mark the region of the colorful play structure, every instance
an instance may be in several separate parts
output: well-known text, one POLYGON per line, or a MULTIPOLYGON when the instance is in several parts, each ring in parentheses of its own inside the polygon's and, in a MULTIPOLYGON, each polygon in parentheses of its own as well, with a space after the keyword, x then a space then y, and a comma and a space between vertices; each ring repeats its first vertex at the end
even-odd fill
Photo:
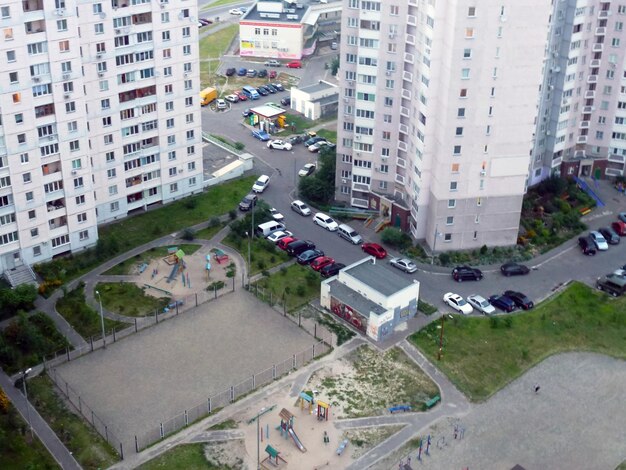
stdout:
POLYGON ((169 247, 168 250, 168 256, 164 258, 165 263, 173 266, 169 276, 168 277, 166 282, 169 283, 176 277, 180 270, 182 278, 183 285, 189 282, 189 275, 185 276, 184 271, 186 266, 184 260, 185 252, 177 247, 169 247))
POLYGON ((320 400, 316 400, 310 395, 304 392, 300 392, 299 399, 301 409, 307 406, 309 413, 312 413, 313 405, 317 404, 317 409, 315 413, 318 420, 323 421, 328 421, 330 413, 330 405, 327 403, 320 400))
POLYGON ((283 408, 279 414, 281 421, 280 425, 275 429, 280 430, 281 437, 283 435, 286 439, 291 437, 295 444, 301 452, 306 452, 306 449, 298 437, 293 428, 294 416, 291 412, 284 408, 283 408))
POLYGON ((278 467, 281 461, 287 464, 287 461, 281 456, 279 451, 274 448, 270 445, 266 445, 265 452, 269 455, 260 463, 262 464, 269 463, 276 467, 278 467))

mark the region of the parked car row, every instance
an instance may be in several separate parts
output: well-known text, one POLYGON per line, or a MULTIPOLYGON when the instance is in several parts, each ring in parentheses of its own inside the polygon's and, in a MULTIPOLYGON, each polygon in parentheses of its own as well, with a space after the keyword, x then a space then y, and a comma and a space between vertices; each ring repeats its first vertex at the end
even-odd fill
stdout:
MULTIPOLYGON (((626 223, 620 219, 609 226, 600 228, 585 235, 578 238, 578 244, 583 254, 590 256, 594 255, 599 251, 604 251, 608 250, 609 246, 619 244, 622 236, 626 236, 626 223)), ((620 217, 626 213, 619 213, 620 217)))
POLYGON ((626 264, 613 272, 597 279, 596 286, 599 290, 603 291, 615 297, 626 294, 626 264))
POLYGON ((496 294, 491 296, 487 299, 478 294, 472 294, 465 299, 460 295, 450 292, 446 293, 443 297, 443 302, 458 312, 467 315, 473 313, 474 310, 485 315, 491 315, 496 313, 496 308, 508 313, 518 308, 528 310, 534 308, 534 302, 521 292, 511 290, 507 290, 500 294, 496 294))

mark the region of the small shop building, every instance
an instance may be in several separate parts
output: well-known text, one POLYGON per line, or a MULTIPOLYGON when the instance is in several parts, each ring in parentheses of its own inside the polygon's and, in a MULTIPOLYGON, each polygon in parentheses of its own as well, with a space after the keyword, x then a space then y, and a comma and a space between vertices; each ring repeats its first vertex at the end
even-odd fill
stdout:
POLYGON ((382 340, 400 326, 416 315, 419 295, 420 284, 409 277, 393 270, 373 257, 367 257, 340 270, 338 275, 321 282, 320 302, 323 307, 376 341, 382 340))

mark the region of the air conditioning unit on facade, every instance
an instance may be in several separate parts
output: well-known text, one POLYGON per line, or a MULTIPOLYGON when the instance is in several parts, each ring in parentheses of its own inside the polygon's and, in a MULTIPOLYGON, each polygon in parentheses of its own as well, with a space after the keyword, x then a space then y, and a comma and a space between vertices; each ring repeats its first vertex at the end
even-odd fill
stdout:
POLYGON ((77 173, 77 171, 78 170, 75 169, 71 170, 71 174, 74 175, 78 174, 77 173))
POLYGON ((343 179, 340 181, 344 184, 348 183, 347 182, 347 179, 343 179))
POLYGON ((70 74, 68 73, 66 73, 62 75, 62 79, 64 80, 68 80, 70 78, 70 74))
POLYGON ((98 72, 98 77, 104 77, 104 72, 98 72))
POLYGON ((40 82, 40 77, 33 77, 33 82, 40 82))
POLYGON ((97 59, 101 59, 102 58, 102 54, 98 53, 96 56, 97 59))

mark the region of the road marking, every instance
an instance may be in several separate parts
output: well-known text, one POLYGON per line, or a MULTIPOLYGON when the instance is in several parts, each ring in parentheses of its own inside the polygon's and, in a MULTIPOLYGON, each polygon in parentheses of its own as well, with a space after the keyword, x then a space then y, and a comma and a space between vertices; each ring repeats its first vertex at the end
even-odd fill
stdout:
POLYGON ((556 254, 542 262, 534 266, 531 267, 534 269, 536 269, 549 262, 561 256, 576 247, 574 245, 566 249, 561 252, 556 254))

